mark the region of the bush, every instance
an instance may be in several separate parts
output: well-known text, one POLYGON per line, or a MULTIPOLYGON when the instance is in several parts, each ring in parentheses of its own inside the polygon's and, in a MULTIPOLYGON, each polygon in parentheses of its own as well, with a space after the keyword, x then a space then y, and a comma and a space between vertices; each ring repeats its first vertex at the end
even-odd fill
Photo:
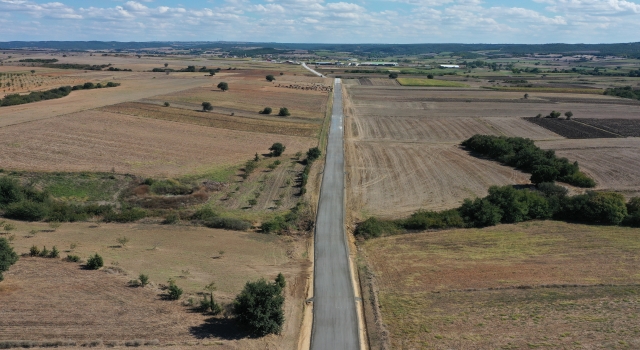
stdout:
POLYGON ((465 223, 460 215, 460 213, 455 209, 440 212, 426 211, 420 210, 413 214, 407 219, 400 224, 406 229, 415 230, 438 229, 460 227, 464 227, 465 223))
POLYGON ((286 147, 281 143, 275 143, 268 149, 271 151, 271 155, 275 157, 279 157, 285 151, 286 147))
POLYGON ((175 282, 171 281, 170 280, 168 290, 167 299, 172 300, 178 300, 181 296, 183 294, 183 290, 176 285, 175 282))
POLYGON ((284 290, 286 283, 284 275, 281 273, 279 273, 275 280, 275 284, 279 286, 280 288, 284 290))
POLYGON ((501 187, 495 186, 489 187, 489 194, 485 199, 498 208, 501 215, 501 222, 506 223, 515 223, 535 219, 546 219, 552 217, 553 213, 550 209, 547 201, 544 196, 536 192, 528 190, 517 190, 511 186, 505 186, 501 187))
POLYGON ((164 102, 163 106, 164 105, 166 107, 170 107, 170 103, 168 102, 164 102))
POLYGON ((59 251, 56 246, 53 246, 52 250, 49 253, 47 257, 50 258, 59 258, 59 251))
POLYGON ((149 283, 149 276, 144 274, 140 274, 138 278, 141 286, 144 287, 149 283))
POLYGON ((485 199, 476 198, 475 200, 465 199, 459 210, 461 216, 468 227, 481 227, 492 226, 498 224, 502 218, 502 214, 500 209, 487 200, 485 199))
POLYGON ((162 222, 162 224, 167 225, 175 224, 175 223, 179 222, 180 218, 178 214, 174 212, 171 212, 166 216, 162 222))
POLYGON ((66 260, 69 262, 78 262, 80 261, 80 257, 77 255, 67 255, 66 260))
POLYGON ((211 228, 218 228, 232 230, 241 231, 245 231, 251 228, 251 223, 245 220, 238 219, 232 218, 212 218, 212 219, 205 221, 204 225, 211 228))
POLYGON ((272 75, 267 75, 266 78, 267 81, 271 82, 275 80, 275 77, 272 75))
POLYGON ((31 246, 29 255, 32 257, 40 256, 40 251, 38 247, 34 245, 32 246, 31 246))
POLYGON ((21 202, 11 204, 7 206, 5 211, 4 216, 11 219, 26 221, 38 221, 42 220, 46 217, 48 213, 48 209, 46 204, 29 201, 26 200, 21 202))
POLYGON ((86 268, 92 270, 97 270, 103 267, 104 262, 102 257, 96 253, 95 254, 95 255, 89 257, 86 264, 86 268))
POLYGON ((290 116, 290 113, 288 109, 289 108, 283 107, 281 108, 280 108, 278 116, 290 116))
POLYGON ((280 334, 284 320, 284 310, 283 312, 284 299, 281 287, 274 283, 268 283, 263 279, 256 282, 247 282, 242 292, 236 298, 234 304, 234 311, 237 316, 238 323, 256 336, 264 336, 268 334, 280 334))
POLYGON ((640 197, 633 197, 627 204, 627 211, 628 215, 625 219, 625 224, 629 226, 640 227, 640 197))
POLYGON ((217 88, 218 88, 224 92, 225 91, 229 90, 229 86, 228 83, 224 82, 220 82, 217 86, 217 88))
POLYGON ((559 218, 584 222, 617 225, 623 222, 627 216, 627 206, 623 197, 620 193, 606 192, 596 192, 590 191, 583 195, 577 195, 566 199, 561 213, 559 213, 559 218))
POLYGON ((24 199, 24 195, 22 189, 17 180, 11 178, 6 176, 2 176, 4 177, 0 177, 0 208, 8 205, 14 203, 22 201, 24 199))
POLYGON ((131 208, 127 209, 122 209, 119 213, 113 212, 106 213, 103 219, 106 222, 117 222, 122 223, 133 222, 141 219, 146 217, 147 213, 144 209, 136 208, 131 208))
POLYGON ((318 159, 321 155, 322 154, 319 148, 318 147, 314 147, 314 148, 309 149, 307 153, 307 163, 310 163, 318 159))
POLYGON ((362 237, 366 239, 375 238, 384 235, 396 233, 398 229, 395 223, 391 221, 385 221, 378 219, 374 217, 371 217, 357 225, 355 232, 355 234, 362 237))
POLYGON ((280 216, 277 216, 272 219, 264 222, 263 222, 260 228, 263 233, 279 233, 286 229, 288 226, 286 221, 284 217, 280 216))
POLYGON ((213 105, 209 102, 202 102, 202 107, 203 111, 209 111, 213 110, 213 105))
POLYGON ((398 73, 391 73, 390 75, 389 73, 389 77, 390 79, 394 79, 398 78, 398 73))
POLYGON ((266 107, 261 111, 258 113, 262 114, 267 114, 267 115, 272 113, 272 108, 268 107, 266 107))
POLYGON ((213 296, 213 293, 211 292, 208 299, 206 294, 200 302, 200 311, 204 312, 208 312, 214 315, 219 315, 222 311, 222 306, 216 302, 213 296))
POLYGON ((192 220, 210 220, 219 216, 216 214, 212 209, 208 207, 203 207, 205 208, 198 209, 191 217, 192 220))
POLYGON ((545 182, 537 184, 537 190, 541 192, 545 197, 554 197, 552 196, 563 197, 568 194, 568 189, 564 187, 551 182, 545 182))
POLYGON ((12 247, 9 244, 8 240, 4 238, 0 238, 0 281, 2 281, 3 277, 2 273, 8 270, 10 266, 16 263, 18 259, 18 255, 14 251, 12 247))

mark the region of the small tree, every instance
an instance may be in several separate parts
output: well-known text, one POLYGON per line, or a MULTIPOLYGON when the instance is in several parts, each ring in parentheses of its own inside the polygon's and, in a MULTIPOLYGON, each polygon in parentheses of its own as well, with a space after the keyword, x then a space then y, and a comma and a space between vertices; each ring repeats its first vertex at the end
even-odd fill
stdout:
POLYGON ((555 111, 552 111, 549 115, 550 118, 556 118, 560 117, 561 113, 562 112, 558 112, 554 110, 555 111))
POLYGON ((389 73, 389 77, 390 79, 394 79, 398 78, 398 73, 391 73, 390 75, 389 73))
POLYGON ((427 77, 429 79, 434 79, 434 75, 432 74, 428 74, 427 77))
POLYGON ((168 294, 167 298, 170 300, 178 300, 181 296, 183 294, 183 290, 177 286, 173 280, 169 280, 168 294))
POLYGON ((280 107, 279 114, 277 115, 282 116, 290 116, 290 113, 288 109, 289 108, 283 107, 281 109, 280 107))
POLYGON ((14 251, 12 247, 9 244, 8 240, 4 238, 0 238, 0 281, 2 281, 3 277, 2 273, 8 270, 10 266, 16 263, 18 259, 18 255, 14 251))
POLYGON ((229 88, 228 83, 224 82, 221 82, 217 85, 217 89, 218 88, 224 92, 228 90, 229 90, 229 88))
POLYGON ((214 69, 210 69, 209 72, 210 76, 214 76, 216 72, 216 70, 214 69))
POLYGON ((249 199, 248 202, 249 206, 253 207, 254 206, 257 204, 257 199, 253 198, 254 199, 249 199))
POLYGON ((141 286, 144 287, 149 283, 149 276, 141 273, 139 276, 139 281, 141 286))
POLYGON ((275 81, 275 77, 272 75, 267 75, 266 78, 267 81, 271 82, 275 81))
POLYGON ((284 289, 286 285, 285 277, 284 277, 282 273, 279 273, 275 280, 276 285, 277 285, 282 289, 284 289))
POLYGON ((263 114, 271 114, 272 112, 272 108, 268 107, 266 107, 261 111, 258 113, 263 114))
POLYGON ((123 236, 116 239, 116 241, 124 248, 129 241, 129 240, 126 236, 123 236))
POLYGON ((234 304, 234 309, 239 323, 252 333, 258 336, 263 336, 269 334, 276 334, 280 333, 284 320, 284 310, 283 312, 284 299, 281 287, 274 283, 268 283, 263 279, 256 282, 247 282, 243 290, 236 298, 234 304))
POLYGON ((170 103, 168 102, 164 102, 164 106, 167 107, 171 106, 170 105, 170 103))
POLYGON ((316 160, 321 156, 321 152, 319 148, 315 147, 310 149, 309 149, 307 153, 307 162, 312 162, 316 160))
POLYGON ((567 120, 570 120, 572 118, 573 114, 571 111, 566 111, 564 115, 566 116, 567 120))
POLYGON ((59 251, 56 246, 53 246, 52 250, 49 253, 47 257, 52 258, 59 258, 59 251))
POLYGON ((528 99, 529 95, 530 94, 526 93, 524 95, 524 99, 528 99))
POLYGON ((202 102, 202 105, 203 111, 209 111, 213 110, 213 107, 211 103, 209 102, 202 102))
POLYGON ((268 149, 271 151, 271 155, 275 157, 280 157, 278 156, 282 155, 286 148, 282 143, 275 143, 268 149))
POLYGON ((35 73, 35 70, 33 70, 29 71, 33 74, 35 73))
POLYGON ((103 265, 104 264, 103 259, 101 256, 96 253, 95 255, 89 257, 87 261, 86 267, 92 270, 96 270, 100 269, 103 265))
POLYGON ((164 66, 165 68, 168 67, 168 63, 164 63, 164 66))

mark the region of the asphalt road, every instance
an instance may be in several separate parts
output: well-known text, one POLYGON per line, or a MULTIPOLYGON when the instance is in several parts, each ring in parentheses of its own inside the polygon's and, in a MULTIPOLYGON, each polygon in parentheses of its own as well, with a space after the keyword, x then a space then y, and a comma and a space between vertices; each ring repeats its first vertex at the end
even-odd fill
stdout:
POLYGON ((306 65, 307 64, 303 62, 301 65, 306 69, 313 73, 314 74, 320 77, 324 78, 325 76, 318 72, 310 68, 306 65))
POLYGON ((333 109, 327 149, 326 162, 324 170, 316 223, 313 310, 313 321, 311 341, 311 350, 360 350, 358 323, 355 298, 350 271, 347 240, 345 234, 344 215, 345 211, 344 202, 345 189, 344 184, 344 157, 342 92, 340 79, 335 79, 333 109))

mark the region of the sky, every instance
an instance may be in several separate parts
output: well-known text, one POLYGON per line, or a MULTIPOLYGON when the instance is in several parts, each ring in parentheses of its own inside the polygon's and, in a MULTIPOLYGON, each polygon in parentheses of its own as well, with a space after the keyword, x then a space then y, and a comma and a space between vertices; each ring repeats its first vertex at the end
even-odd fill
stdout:
POLYGON ((236 41, 303 43, 545 43, 603 43, 640 42, 640 0, 524 0, 518 1, 496 0, 236 0, 59 0, 55 1, 29 0, 0 0, 0 41, 81 40, 123 41, 236 41))

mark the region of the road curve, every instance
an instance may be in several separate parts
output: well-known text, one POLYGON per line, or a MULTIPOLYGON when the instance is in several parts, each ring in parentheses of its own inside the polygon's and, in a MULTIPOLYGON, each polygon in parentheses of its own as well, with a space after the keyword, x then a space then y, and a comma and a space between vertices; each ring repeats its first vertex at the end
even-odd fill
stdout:
POLYGON ((342 92, 340 79, 335 79, 333 109, 327 149, 326 159, 316 221, 315 238, 314 294, 313 299, 313 322, 311 340, 311 350, 360 350, 360 345, 355 295, 351 277, 347 239, 345 234, 344 215, 345 211, 344 200, 345 191, 344 184, 344 153, 342 92))

